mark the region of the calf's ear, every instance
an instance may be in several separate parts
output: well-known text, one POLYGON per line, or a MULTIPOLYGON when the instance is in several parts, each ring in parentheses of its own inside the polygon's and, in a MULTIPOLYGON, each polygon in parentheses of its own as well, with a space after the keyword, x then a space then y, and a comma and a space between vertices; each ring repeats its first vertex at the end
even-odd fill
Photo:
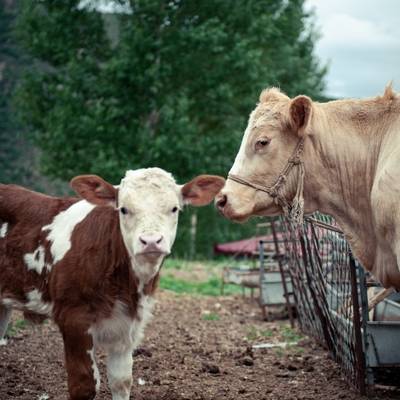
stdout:
POLYGON ((301 95, 296 97, 290 101, 289 110, 290 125, 295 132, 302 138, 305 134, 305 130, 310 120, 312 109, 312 101, 309 97, 301 95))
POLYGON ((211 175, 200 175, 185 184, 181 187, 181 191, 183 199, 184 204, 189 204, 195 206, 203 206, 209 204, 219 192, 225 184, 225 180, 223 177, 211 175))
POLYGON ((117 189, 112 185, 104 180, 100 177, 96 175, 81 175, 76 177, 71 180, 70 185, 72 188, 79 196, 93 204, 98 205, 107 205, 116 206, 117 189))

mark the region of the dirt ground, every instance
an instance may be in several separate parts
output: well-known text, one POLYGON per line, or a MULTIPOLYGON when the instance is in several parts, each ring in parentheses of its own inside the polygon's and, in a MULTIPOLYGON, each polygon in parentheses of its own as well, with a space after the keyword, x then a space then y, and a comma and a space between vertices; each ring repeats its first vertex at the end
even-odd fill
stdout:
MULTIPOLYGON (((133 373, 134 383, 130 399, 143 400, 211 400, 227 399, 231 400, 246 399, 256 400, 267 399, 364 399, 349 388, 335 363, 329 359, 325 351, 306 338, 300 338, 298 334, 287 327, 287 321, 273 322, 264 322, 255 303, 240 297, 197 297, 161 291, 157 295, 158 300, 153 320, 147 328, 145 340, 135 357, 133 373), (276 343, 283 341, 299 343, 287 348, 252 349, 253 344, 276 343)), ((17 331, 6 346, 0 347, 0 400, 16 399, 25 400, 67 399, 66 376, 63 366, 63 351, 61 338, 54 324, 48 323, 40 326, 26 327, 17 331)), ((99 354, 102 377, 101 391, 95 399, 112 399, 107 387, 104 371, 104 356, 99 354)), ((371 399, 391 399, 400 398, 400 392, 381 391, 371 394, 371 399)))

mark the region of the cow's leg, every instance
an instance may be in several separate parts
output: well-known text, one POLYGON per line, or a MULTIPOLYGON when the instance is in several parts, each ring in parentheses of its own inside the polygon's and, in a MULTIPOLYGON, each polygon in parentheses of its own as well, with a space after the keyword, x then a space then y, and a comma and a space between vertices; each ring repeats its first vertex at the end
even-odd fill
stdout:
POLYGON ((112 393, 112 400, 129 400, 132 383, 132 370, 133 360, 132 356, 133 348, 126 349, 122 350, 121 348, 116 348, 109 351, 107 362, 107 371, 109 386, 112 393))
POLYGON ((100 378, 94 355, 94 350, 92 338, 87 331, 87 327, 83 324, 79 324, 80 317, 72 315, 69 321, 64 321, 60 328, 63 336, 64 344, 66 369, 68 378, 68 387, 70 400, 90 400, 94 399, 99 388, 100 382, 100 378))
POLYGON ((7 307, 3 305, 0 305, 0 346, 6 344, 5 336, 10 319, 11 315, 11 308, 7 307))

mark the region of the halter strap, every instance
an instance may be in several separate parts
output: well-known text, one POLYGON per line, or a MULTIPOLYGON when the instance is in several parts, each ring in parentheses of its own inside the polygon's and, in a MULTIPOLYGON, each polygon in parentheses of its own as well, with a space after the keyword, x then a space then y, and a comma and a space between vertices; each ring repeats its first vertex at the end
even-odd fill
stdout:
POLYGON ((303 197, 304 177, 304 164, 301 157, 304 147, 304 138, 301 138, 298 142, 291 156, 288 160, 284 168, 275 181, 271 186, 260 185, 240 176, 233 174, 228 174, 228 179, 266 193, 275 200, 274 201, 282 207, 284 214, 297 223, 301 222, 303 218, 303 211, 304 201, 303 197), (296 195, 294 196, 291 205, 283 195, 282 189, 286 182, 289 174, 294 167, 298 167, 298 174, 296 195))

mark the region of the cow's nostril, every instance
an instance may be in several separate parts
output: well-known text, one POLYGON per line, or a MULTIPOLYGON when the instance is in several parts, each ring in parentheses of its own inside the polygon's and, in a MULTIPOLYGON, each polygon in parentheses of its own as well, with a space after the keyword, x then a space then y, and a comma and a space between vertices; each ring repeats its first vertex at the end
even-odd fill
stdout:
POLYGON ((217 200, 216 203, 217 207, 222 210, 225 206, 227 202, 227 195, 223 194, 221 194, 217 200))
POLYGON ((162 239, 163 241, 163 237, 161 234, 159 238, 156 242, 157 244, 161 243, 162 239))
POLYGON ((139 237, 140 242, 144 245, 148 244, 147 243, 146 240, 143 239, 143 237, 139 237))

